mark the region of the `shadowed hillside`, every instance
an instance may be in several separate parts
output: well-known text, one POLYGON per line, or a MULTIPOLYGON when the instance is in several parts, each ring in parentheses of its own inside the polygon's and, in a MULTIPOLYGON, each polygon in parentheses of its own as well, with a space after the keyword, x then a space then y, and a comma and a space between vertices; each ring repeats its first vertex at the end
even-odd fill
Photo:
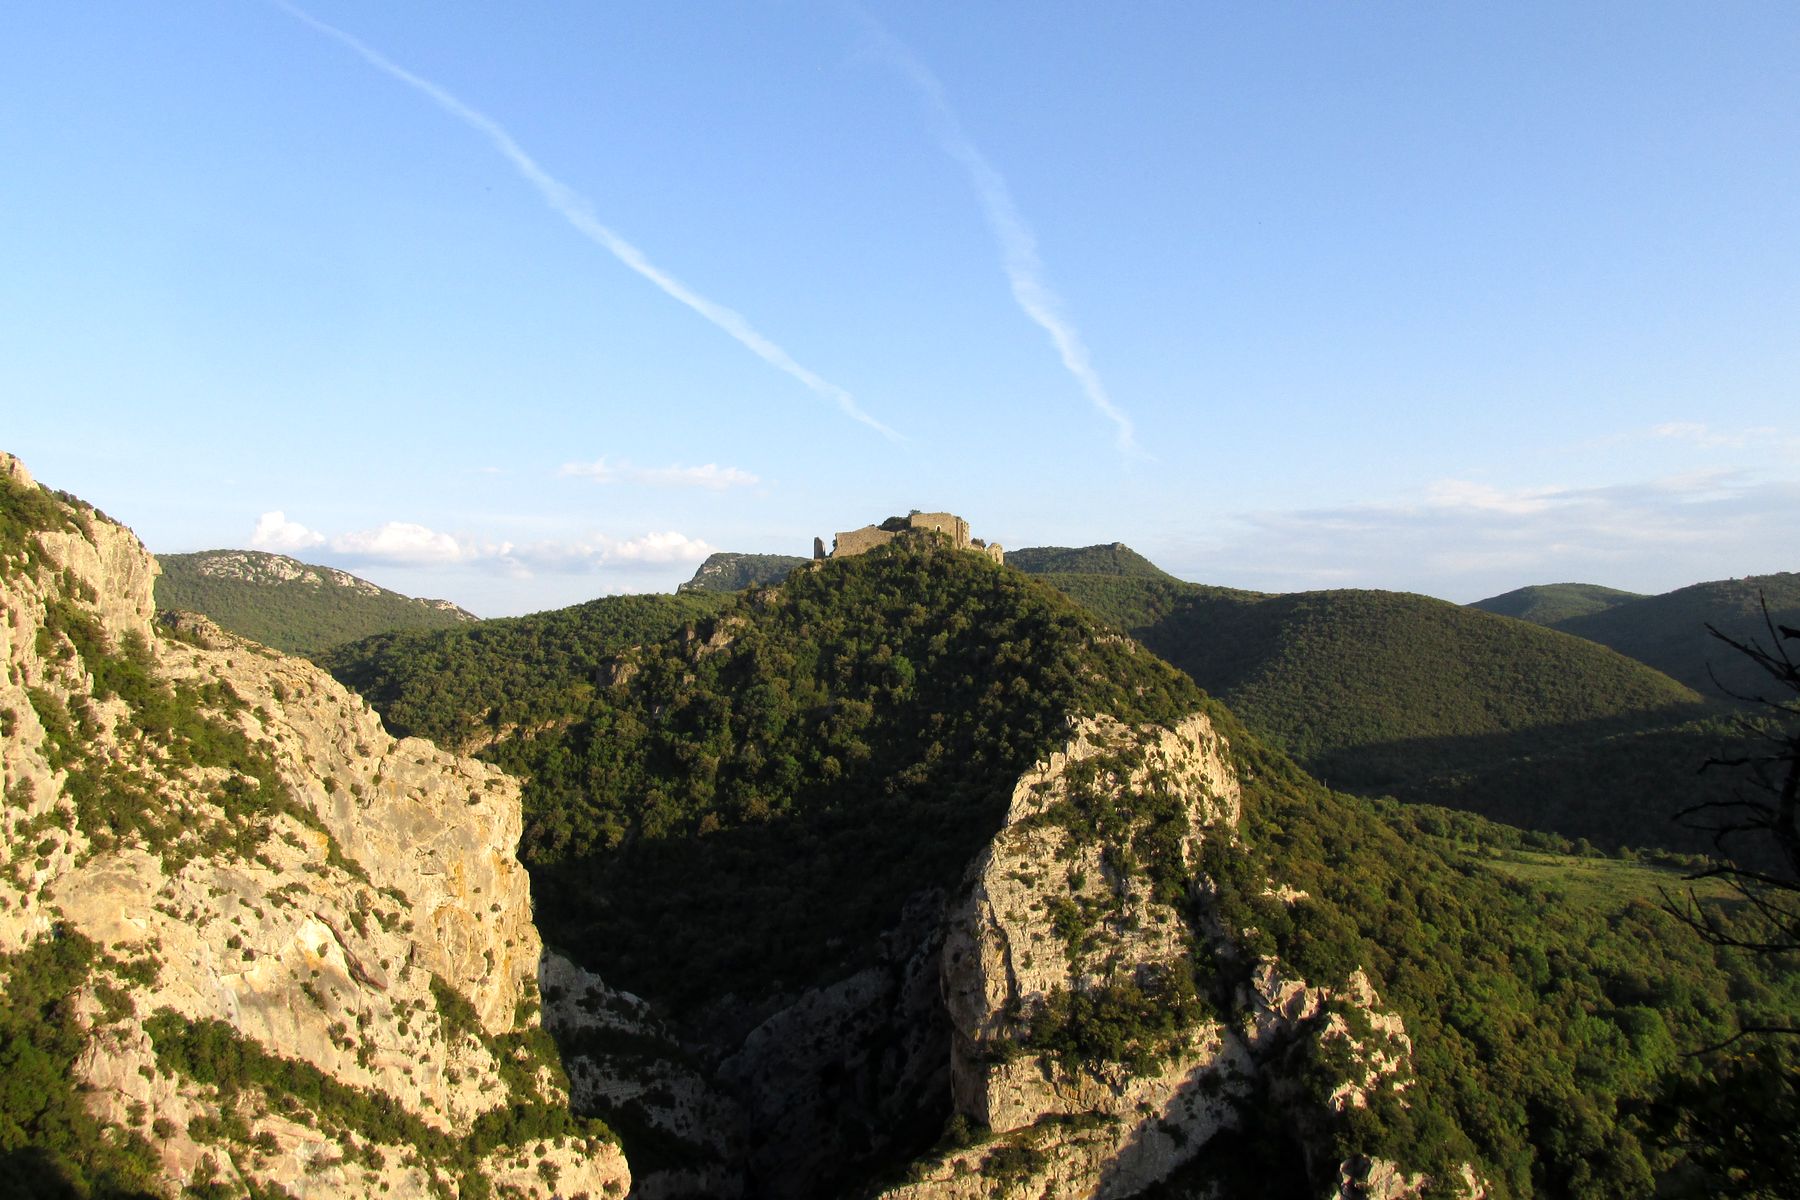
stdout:
POLYGON ((1759 672, 1728 647, 1707 635, 1708 624, 1739 640, 1772 641, 1764 620, 1760 599, 1766 599, 1770 614, 1778 624, 1800 625, 1800 573, 1781 573, 1697 584, 1660 595, 1632 599, 1600 611, 1556 622, 1557 629, 1607 646, 1655 667, 1708 697, 1752 691, 1763 682, 1759 672))
POLYGON ((1702 763, 1736 746, 1741 731, 1694 691, 1619 653, 1531 624, 1415 595, 1360 590, 1268 595, 1168 581, 1053 574, 1046 579, 1144 642, 1227 703, 1255 730, 1281 745, 1334 786, 1469 809, 1490 817, 1608 845, 1660 845, 1693 852, 1712 848, 1708 836, 1676 825, 1673 814, 1701 799, 1725 799, 1733 782, 1726 772, 1698 773, 1702 763))

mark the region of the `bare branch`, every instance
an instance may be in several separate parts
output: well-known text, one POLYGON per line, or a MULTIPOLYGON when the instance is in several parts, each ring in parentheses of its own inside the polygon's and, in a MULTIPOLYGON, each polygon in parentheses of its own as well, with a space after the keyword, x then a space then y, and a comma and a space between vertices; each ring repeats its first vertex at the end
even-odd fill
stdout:
POLYGON ((1738 1032, 1722 1041, 1688 1053, 1687 1057, 1697 1057, 1723 1050, 1748 1037, 1763 1035, 1800 1035, 1800 1026, 1750 1025, 1740 1028, 1738 1032))

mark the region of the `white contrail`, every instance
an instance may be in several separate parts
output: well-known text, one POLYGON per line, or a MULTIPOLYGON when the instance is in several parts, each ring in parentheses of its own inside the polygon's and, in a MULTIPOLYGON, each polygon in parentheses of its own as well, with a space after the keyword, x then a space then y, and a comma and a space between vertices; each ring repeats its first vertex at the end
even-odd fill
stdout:
POLYGON ((350 34, 319 19, 286 0, 270 0, 275 6, 317 31, 340 42, 377 69, 425 95, 444 110, 484 136, 566 221, 633 271, 728 334, 767 363, 794 378, 816 394, 835 403, 848 416, 897 441, 901 435, 863 410, 848 391, 834 384, 797 362, 781 347, 756 330, 742 314, 702 296, 648 260, 641 251, 598 220, 586 199, 541 168, 500 124, 436 84, 405 69, 350 34))
POLYGON ((1139 453, 1131 418, 1113 402, 1095 367, 1079 331, 1063 312, 1060 299, 1046 281, 1033 234, 1018 211, 1004 179, 968 135, 951 104, 939 79, 896 37, 864 10, 859 13, 892 62, 929 102, 944 150, 966 169, 987 220, 1002 250, 1003 266, 1014 296, 1025 313, 1049 334, 1066 369, 1074 376, 1096 409, 1117 426, 1117 446, 1126 453, 1139 453))

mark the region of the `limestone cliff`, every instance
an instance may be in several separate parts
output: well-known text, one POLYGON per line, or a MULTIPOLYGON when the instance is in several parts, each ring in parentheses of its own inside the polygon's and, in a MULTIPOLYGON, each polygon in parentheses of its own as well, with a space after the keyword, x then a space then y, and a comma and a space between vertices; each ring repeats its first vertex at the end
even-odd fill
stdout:
POLYGON ((51 943, 81 945, 88 969, 59 1003, 79 1041, 72 1068, 83 1103, 112 1146, 149 1162, 161 1190, 211 1185, 309 1197, 465 1195, 622 1195, 631 1183, 622 1155, 603 1126, 570 1118, 561 1066, 535 1015, 541 944, 532 920, 528 879, 514 856, 521 822, 517 784, 495 769, 415 740, 390 739, 366 704, 311 665, 224 633, 200 617, 158 624, 151 601, 157 565, 128 530, 37 487, 16 459, 0 455, 0 756, 6 803, 0 818, 0 975, 13 995, 32 952, 51 943))
MULTIPOLYGON (((1002 827, 970 864, 956 893, 922 890, 884 937, 874 963, 842 979, 745 1007, 722 1003, 674 1027, 640 1001, 553 957, 543 979, 546 1005, 569 1058, 578 1101, 625 1120, 660 1162, 638 1164, 640 1196, 821 1197, 863 1193, 872 1174, 903 1179, 868 1193, 898 1200, 967 1200, 998 1195, 1055 1198, 1241 1195, 1211 1182, 1215 1159, 1250 1122, 1276 1122, 1307 1160, 1295 1170, 1340 1200, 1389 1200, 1417 1194, 1428 1181, 1380 1160, 1332 1157, 1326 1129, 1332 1115, 1410 1087, 1409 1036, 1361 970, 1330 986, 1303 979, 1276 958, 1247 952, 1250 931, 1225 928, 1201 860, 1207 843, 1235 849, 1242 794, 1230 748, 1204 713, 1171 724, 1131 726, 1101 715, 1073 723, 1063 745, 1018 778, 1002 827)), ((1280 905, 1306 904, 1306 894, 1272 879, 1265 893, 1280 905)), ((1449 1180, 1454 1194, 1480 1196, 1477 1179, 1449 1180)))
MULTIPOLYGON (((1180 1178, 1184 1195, 1210 1195, 1199 1161, 1216 1135, 1238 1128, 1254 1096, 1272 1097, 1303 1145, 1321 1117, 1291 1075, 1294 1061, 1332 1051, 1340 1069, 1325 1110, 1362 1105, 1372 1088, 1404 1089, 1410 1045, 1399 1017, 1387 1012, 1361 971, 1336 990, 1289 977, 1273 958, 1240 965, 1236 936, 1207 918, 1206 880, 1196 867, 1204 839, 1233 843, 1241 798, 1228 747, 1203 714, 1169 727, 1128 727, 1103 716, 1082 721, 1062 748, 1020 779, 1003 830, 969 870, 963 897, 948 915, 940 967, 943 998, 952 1024, 950 1071, 956 1133, 910 1166, 908 1181, 880 1194, 895 1200, 960 1200, 997 1194, 1048 1198, 1129 1197, 1180 1178)), ((1402 1178, 1388 1163, 1352 1160, 1309 1174, 1337 1176, 1341 1198, 1413 1195, 1426 1181, 1402 1178)), ((1271 881, 1271 893, 1292 904, 1306 898, 1271 881)))

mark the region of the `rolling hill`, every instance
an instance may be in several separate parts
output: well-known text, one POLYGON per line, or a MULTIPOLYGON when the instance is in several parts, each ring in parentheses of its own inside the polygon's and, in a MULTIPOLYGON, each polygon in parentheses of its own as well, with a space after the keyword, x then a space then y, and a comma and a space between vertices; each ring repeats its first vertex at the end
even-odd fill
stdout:
POLYGON ((1701 583, 1659 595, 1627 600, 1602 610, 1559 620, 1553 628, 1599 643, 1652 666, 1705 695, 1753 694, 1765 681, 1739 654, 1707 634, 1709 625, 1734 638, 1774 644, 1763 618, 1762 601, 1766 599, 1771 617, 1780 624, 1800 625, 1800 572, 1775 574, 1701 583))
POLYGON ((1564 620, 1601 611, 1621 603, 1642 598, 1640 594, 1591 584, 1562 583, 1528 586, 1472 603, 1469 607, 1529 621, 1541 625, 1554 626, 1564 620))
POLYGON ((1737 744, 1742 731, 1692 689, 1605 647, 1532 624, 1417 595, 1371 591, 1338 591, 1269 595, 1169 581, 1086 575, 1049 575, 1045 579, 1134 636, 1226 702, 1249 725, 1336 787, 1467 809, 1495 819, 1610 846, 1651 844, 1690 852, 1711 849, 1708 835, 1676 825, 1673 814, 1700 800, 1725 798, 1734 782, 1727 772, 1698 773, 1702 763, 1737 744))
POLYGON ((219 550, 161 556, 162 573, 155 585, 155 600, 160 609, 195 612, 208 617, 229 631, 289 653, 312 654, 368 635, 399 630, 451 628, 477 618, 448 601, 409 598, 337 569, 303 563, 286 556, 256 551, 219 550))
POLYGON ((1174 578, 1123 543, 1116 542, 1079 548, 1057 547, 1029 547, 1006 552, 1006 564, 1029 574, 1076 573, 1151 578, 1170 580, 1174 578))
POLYGON ((1690 713, 1700 700, 1692 691, 1627 658, 1522 622, 1505 620, 1418 594, 1352 590, 1265 595, 1189 585, 1143 585, 1056 575, 1049 580, 1132 633, 1305 762, 1354 761, 1358 749, 1436 738, 1459 738, 1602 723, 1645 714, 1690 713))

